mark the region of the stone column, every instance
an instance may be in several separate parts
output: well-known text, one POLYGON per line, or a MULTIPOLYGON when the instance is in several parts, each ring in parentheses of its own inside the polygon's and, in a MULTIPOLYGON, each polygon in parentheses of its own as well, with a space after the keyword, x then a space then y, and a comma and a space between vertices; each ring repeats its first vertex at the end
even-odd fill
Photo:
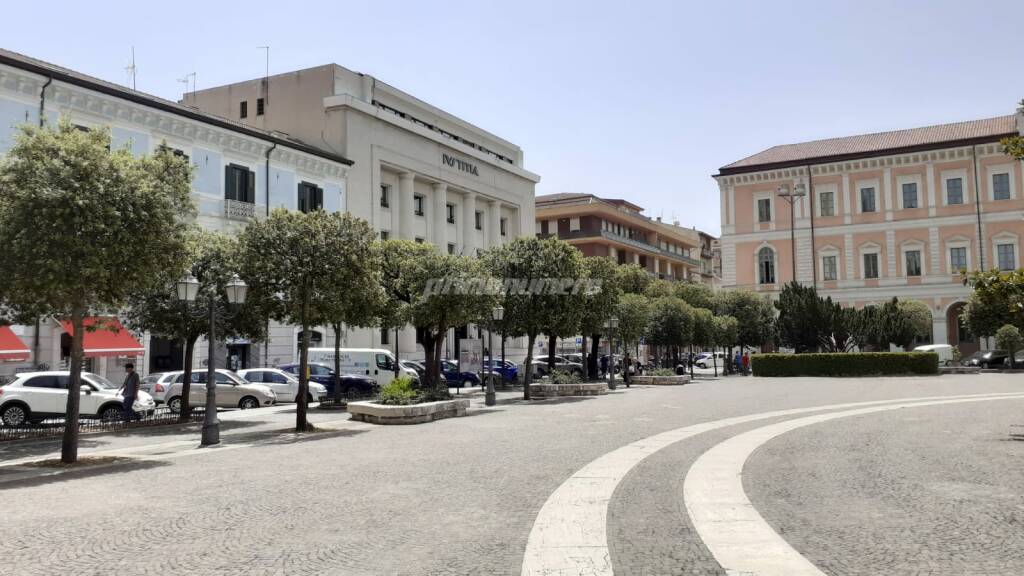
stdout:
POLYGON ((399 175, 399 194, 400 200, 397 207, 392 210, 398 210, 398 222, 399 228, 397 237, 404 239, 412 239, 414 235, 413 233, 414 189, 414 173, 406 172, 399 175))
POLYGON ((489 226, 485 233, 490 240, 488 245, 489 249, 501 245, 500 227, 501 209, 501 204, 495 200, 490 200, 488 204, 489 226))
POLYGON ((463 201, 463 214, 462 221, 463 239, 462 254, 471 257, 476 256, 476 235, 475 222, 476 200, 476 194, 472 192, 466 192, 463 201))
POLYGON ((447 184, 443 183, 437 183, 432 185, 433 203, 433 235, 432 240, 442 254, 447 253, 447 211, 446 207, 447 189, 447 184))

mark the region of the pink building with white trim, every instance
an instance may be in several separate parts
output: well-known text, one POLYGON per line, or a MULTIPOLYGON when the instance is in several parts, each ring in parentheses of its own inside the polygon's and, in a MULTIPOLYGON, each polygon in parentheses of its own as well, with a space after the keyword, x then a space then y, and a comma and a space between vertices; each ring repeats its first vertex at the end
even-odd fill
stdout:
POLYGON ((969 292, 958 269, 1021 268, 1021 239, 1024 235, 1024 181, 1021 162, 1002 153, 1000 138, 1024 133, 1024 114, 920 128, 777 146, 722 167, 715 177, 720 189, 722 282, 724 288, 742 288, 773 294, 794 277, 846 306, 859 307, 896 297, 926 302, 934 316, 932 342, 959 344, 964 355, 978 349, 978 344, 956 321, 969 292))

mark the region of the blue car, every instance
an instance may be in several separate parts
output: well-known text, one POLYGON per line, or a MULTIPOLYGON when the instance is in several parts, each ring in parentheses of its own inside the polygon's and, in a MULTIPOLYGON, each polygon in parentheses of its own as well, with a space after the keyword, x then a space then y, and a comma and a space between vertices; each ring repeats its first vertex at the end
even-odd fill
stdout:
MULTIPOLYGON (((342 395, 346 397, 354 397, 371 395, 377 392, 378 385, 374 379, 360 375, 350 374, 341 374, 340 378, 342 395)), ((310 381, 316 382, 326 387, 328 397, 334 397, 335 374, 332 367, 319 363, 309 363, 310 381)), ((299 374, 299 363, 290 363, 277 366, 277 368, 296 376, 299 374)))
MULTIPOLYGON (((517 366, 512 362, 507 360, 503 362, 499 359, 495 359, 493 369, 495 374, 499 375, 505 382, 513 382, 517 380, 518 374, 517 366)), ((491 362, 490 360, 485 360, 483 366, 483 372, 487 373, 490 368, 491 362)))
POLYGON ((482 382, 477 374, 470 372, 463 372, 459 370, 459 366, 454 362, 449 360, 442 360, 442 372, 447 382, 450 387, 462 387, 479 386, 482 382))

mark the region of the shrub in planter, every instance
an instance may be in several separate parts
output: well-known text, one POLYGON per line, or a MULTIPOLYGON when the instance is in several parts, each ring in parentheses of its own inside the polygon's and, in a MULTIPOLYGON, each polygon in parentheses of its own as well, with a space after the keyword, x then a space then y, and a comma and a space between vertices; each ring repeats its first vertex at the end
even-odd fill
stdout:
POLYGON ((655 376, 674 376, 677 374, 674 370, 666 368, 660 368, 653 371, 650 375, 655 376))
POLYGON ((417 403, 418 394, 414 387, 413 380, 408 377, 404 376, 392 380, 389 384, 385 385, 381 391, 380 403, 387 405, 405 405, 417 403))
POLYGON ((816 353, 794 354, 760 354, 751 356, 751 366, 755 376, 778 377, 811 376, 861 376, 923 374, 935 374, 939 373, 938 354, 917 352, 875 352, 873 353, 816 353))
POLYGON ((555 370, 551 375, 551 382, 554 384, 577 384, 581 382, 581 379, 574 373, 570 372, 566 372, 555 370))

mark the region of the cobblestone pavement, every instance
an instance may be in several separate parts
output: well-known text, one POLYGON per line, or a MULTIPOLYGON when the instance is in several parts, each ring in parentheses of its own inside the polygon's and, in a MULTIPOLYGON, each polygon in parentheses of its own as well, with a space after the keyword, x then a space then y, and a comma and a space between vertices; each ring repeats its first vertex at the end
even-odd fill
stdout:
MULTIPOLYGON (((600 455, 647 436, 697 422, 770 410, 836 403, 936 395, 1020 391, 1024 383, 1008 376, 840 380, 735 378, 703 381, 682 387, 623 388, 606 396, 525 403, 503 393, 496 408, 484 410, 476 397, 471 416, 418 426, 358 428, 275 438, 272 431, 285 428, 292 417, 289 413, 245 416, 253 422, 224 432, 224 446, 244 441, 244 448, 207 450, 165 461, 144 461, 60 475, 44 482, 0 484, 0 523, 5 531, 0 575, 13 574, 518 574, 527 538, 538 511, 548 497, 569 475, 600 455)), ((619 574, 716 574, 718 569, 689 526, 681 494, 685 471, 702 450, 746 428, 735 426, 671 446, 644 461, 626 477, 610 504, 608 530, 613 564, 619 574)), ((94 449, 108 450, 199 437, 196 429, 149 438, 139 434, 90 437, 94 449)), ((774 442, 756 453, 750 469, 781 467, 787 454, 762 462, 774 442)), ((765 517, 776 527, 803 507, 765 509, 765 517)), ((46 446, 15 450, 0 445, 0 460, 47 452, 46 446)), ((852 547, 836 546, 837 565, 856 565, 852 547)), ((814 426, 779 438, 778 445, 816 431, 814 426)), ((1004 498, 1011 487, 977 494, 977 498, 1004 498)), ((1004 441, 1003 461, 1024 445, 1004 441)), ((903 514, 927 517, 925 508, 906 507, 903 514)), ((821 426, 829 431, 851 423, 839 421, 821 426)), ((965 481, 953 479, 946 490, 952 492, 965 481)), ((864 454, 864 461, 886 452, 880 449, 864 454)), ((942 413, 955 415, 968 408, 956 406, 942 413)), ((791 501, 772 494, 767 500, 784 504, 791 501)), ((748 487, 759 508, 765 499, 748 487)), ((316 418, 334 420, 345 417, 336 413, 316 418)), ((790 540, 802 552, 803 541, 790 540)), ((894 478, 902 473, 893 462, 894 478)), ((841 450, 833 458, 850 457, 841 450)), ((874 438, 875 446, 889 438, 874 438)))
POLYGON ((1024 575, 1024 442, 1007 440, 1010 425, 1024 422, 1024 404, 1020 400, 910 409, 844 419, 793 431, 761 447, 747 463, 743 479, 749 498, 762 515, 789 543, 829 575, 887 574, 956 575, 1024 575))

